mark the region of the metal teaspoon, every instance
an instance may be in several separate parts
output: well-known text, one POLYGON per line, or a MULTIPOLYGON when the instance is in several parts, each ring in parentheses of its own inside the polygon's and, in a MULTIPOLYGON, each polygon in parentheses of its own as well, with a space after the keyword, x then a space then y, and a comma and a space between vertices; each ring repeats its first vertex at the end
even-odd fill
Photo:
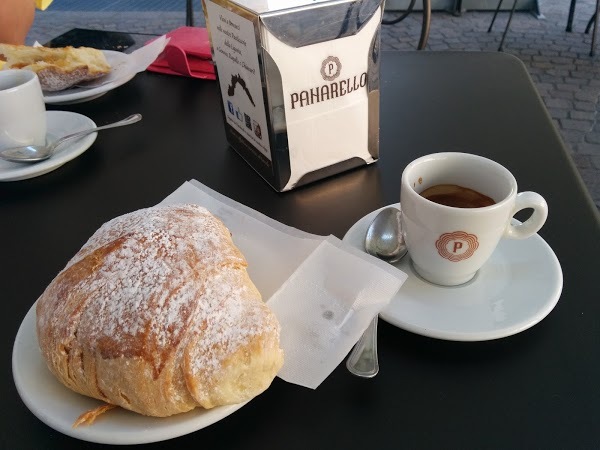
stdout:
POLYGON ((143 118, 141 114, 134 114, 120 121, 94 128, 77 132, 63 137, 48 145, 37 145, 9 148, 0 151, 0 158, 6 160, 13 162, 30 163, 42 161, 51 157, 57 147, 69 140, 79 138, 91 133, 106 129, 129 125, 139 121, 143 118))
MULTIPOLYGON (((365 239, 365 249, 368 254, 375 256, 391 264, 396 263, 406 255, 407 249, 401 231, 401 211, 393 207, 389 207, 382 210, 375 218, 368 228, 365 239)), ((372 378, 378 373, 379 369, 377 350, 377 333, 378 315, 376 315, 355 346, 347 360, 346 366, 351 373, 357 376, 365 378, 372 378)))

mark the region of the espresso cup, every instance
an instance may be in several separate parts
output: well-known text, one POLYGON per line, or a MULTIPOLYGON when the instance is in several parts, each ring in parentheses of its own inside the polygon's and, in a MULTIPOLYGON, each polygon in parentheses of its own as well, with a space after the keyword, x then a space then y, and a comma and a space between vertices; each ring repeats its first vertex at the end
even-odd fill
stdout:
POLYGON ((472 154, 450 152, 427 155, 412 162, 403 170, 401 186, 402 231, 414 269, 422 278, 433 283, 446 286, 456 286, 470 281, 492 254, 501 238, 522 239, 532 236, 542 227, 546 220, 548 211, 546 202, 539 194, 532 192, 517 193, 517 182, 509 170, 492 160, 472 154), (533 214, 522 224, 511 219, 519 211, 526 208, 533 208, 533 214))
POLYGON ((45 104, 41 87, 37 76, 34 72, 27 70, 11 69, 7 70, 0 70, 0 149, 31 145, 44 145, 46 141, 46 121, 45 104))

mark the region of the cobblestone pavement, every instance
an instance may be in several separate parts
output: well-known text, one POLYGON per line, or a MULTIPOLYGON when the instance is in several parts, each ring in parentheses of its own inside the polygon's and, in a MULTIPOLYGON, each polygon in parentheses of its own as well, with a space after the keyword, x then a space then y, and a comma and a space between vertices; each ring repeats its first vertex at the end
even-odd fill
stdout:
MULTIPOLYGON (((504 45, 504 51, 513 54, 524 62, 553 120, 570 151, 573 159, 596 205, 600 208, 600 124, 597 119, 600 108, 600 41, 596 57, 589 57, 591 34, 582 33, 595 8, 595 0, 578 0, 572 34, 565 32, 569 2, 558 0, 540 0, 540 10, 544 17, 540 19, 527 12, 516 12, 504 45)), ((38 13, 27 40, 30 45, 36 40, 43 43, 75 27, 155 34, 162 34, 185 24, 185 3, 180 0, 55 0, 48 10, 38 13)), ((459 17, 444 11, 433 11, 430 34, 426 50, 441 51, 496 51, 508 16, 507 12, 499 14, 492 32, 487 32, 493 11, 465 11, 459 17)), ((405 20, 395 25, 384 25, 382 29, 382 46, 383 50, 416 51, 421 25, 421 13, 416 11, 405 20)), ((195 0, 195 26, 205 26, 199 0, 195 0)))

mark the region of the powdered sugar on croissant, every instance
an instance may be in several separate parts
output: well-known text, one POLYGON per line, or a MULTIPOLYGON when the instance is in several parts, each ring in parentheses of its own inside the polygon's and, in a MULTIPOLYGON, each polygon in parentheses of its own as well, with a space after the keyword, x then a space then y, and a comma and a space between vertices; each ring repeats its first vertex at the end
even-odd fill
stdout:
POLYGON ((193 205, 173 205, 144 209, 113 219, 98 230, 51 283, 39 299, 37 306, 37 328, 40 347, 50 369, 63 384, 77 392, 147 415, 166 416, 190 410, 198 406, 206 408, 245 401, 261 393, 268 387, 283 363, 283 354, 279 346, 279 324, 248 276, 244 257, 232 242, 228 229, 206 209, 193 205))

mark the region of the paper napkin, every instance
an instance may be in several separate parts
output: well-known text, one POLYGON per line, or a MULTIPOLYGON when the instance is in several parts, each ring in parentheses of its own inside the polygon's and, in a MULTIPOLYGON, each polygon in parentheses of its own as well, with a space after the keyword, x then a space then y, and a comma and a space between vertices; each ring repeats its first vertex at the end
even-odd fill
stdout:
POLYGON ((206 28, 196 27, 180 27, 166 34, 170 41, 163 52, 148 68, 148 70, 161 73, 213 80, 216 78, 211 52, 209 37, 206 28))
POLYGON ((266 302, 276 315, 281 325, 281 345, 284 351, 285 363, 278 376, 288 382, 315 389, 321 384, 346 356, 372 320, 390 301, 407 278, 406 274, 392 266, 347 245, 333 236, 325 237, 307 233, 285 225, 216 192, 192 179, 163 200, 164 204, 191 203, 203 206, 221 219, 231 232, 235 243, 247 259, 250 276, 266 302))
POLYGON ((166 46, 170 42, 170 38, 164 35, 132 52, 129 56, 133 61, 132 68, 137 73, 145 71, 162 52, 166 46))

